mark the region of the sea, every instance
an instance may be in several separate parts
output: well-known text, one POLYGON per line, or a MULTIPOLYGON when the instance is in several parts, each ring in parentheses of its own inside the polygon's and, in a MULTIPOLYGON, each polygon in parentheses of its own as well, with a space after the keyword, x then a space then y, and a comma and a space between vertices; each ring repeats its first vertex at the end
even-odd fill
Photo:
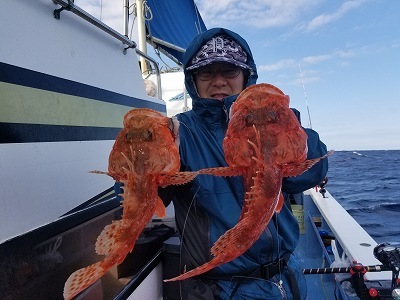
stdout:
POLYGON ((383 243, 400 244, 400 150, 375 150, 373 151, 336 151, 333 155, 329 157, 329 170, 327 175, 328 181, 326 188, 330 193, 348 212, 374 239, 378 243, 383 243))

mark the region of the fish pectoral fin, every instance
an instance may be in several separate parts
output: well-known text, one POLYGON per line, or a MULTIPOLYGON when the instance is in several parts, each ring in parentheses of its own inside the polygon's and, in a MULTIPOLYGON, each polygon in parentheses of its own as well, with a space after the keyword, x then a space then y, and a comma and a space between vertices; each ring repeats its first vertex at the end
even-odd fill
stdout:
POLYGON ((242 174, 237 170, 229 167, 216 167, 214 168, 207 168, 199 170, 198 173, 201 174, 217 176, 227 176, 225 177, 234 176, 238 176, 242 174))
POLYGON ((287 177, 296 176, 300 175, 309 169, 314 165, 323 159, 333 154, 335 150, 330 150, 328 153, 321 157, 313 159, 306 160, 300 163, 294 163, 286 164, 282 165, 283 177, 287 177))
POLYGON ((279 199, 275 210, 277 213, 281 213, 280 212, 283 206, 284 202, 284 198, 282 193, 280 191, 279 195, 279 199))
POLYGON ((165 187, 169 185, 175 185, 184 184, 193 180, 197 175, 201 174, 205 175, 224 176, 238 176, 242 174, 238 170, 228 167, 216 167, 214 168, 207 168, 196 171, 179 172, 171 174, 166 174, 161 176, 158 183, 161 187, 165 187))
POLYGON ((197 172, 176 172, 178 173, 168 174, 162 175, 160 179, 158 184, 162 187, 165 187, 169 185, 175 185, 184 184, 193 180, 199 173, 197 172))
POLYGON ((295 163, 285 164, 282 166, 283 176, 284 177, 289 177, 296 176, 300 175, 312 167, 317 161, 314 162, 313 160, 306 160, 301 163, 295 163))
POLYGON ((155 206, 155 211, 154 213, 160 218, 164 218, 166 215, 166 209, 163 202, 160 197, 157 197, 156 208, 155 206))
POLYGON ((110 176, 108 172, 101 171, 97 170, 91 170, 93 171, 89 171, 89 173, 100 174, 106 175, 110 176))

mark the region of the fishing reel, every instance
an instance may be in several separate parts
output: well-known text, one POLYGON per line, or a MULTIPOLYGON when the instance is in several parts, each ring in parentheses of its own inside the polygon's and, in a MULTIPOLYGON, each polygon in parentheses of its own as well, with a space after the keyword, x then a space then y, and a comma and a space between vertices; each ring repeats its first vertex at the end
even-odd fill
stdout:
POLYGON ((373 251, 374 255, 383 265, 365 266, 356 262, 347 267, 339 267, 315 269, 304 269, 302 274, 320 274, 343 273, 349 273, 351 276, 340 281, 346 293, 351 294, 355 293, 360 300, 368 300, 377 299, 381 300, 391 299, 400 300, 400 281, 399 277, 400 267, 400 245, 391 245, 387 243, 383 243, 376 246, 373 251), (381 272, 383 271, 392 271, 392 282, 387 281, 381 282, 366 282, 363 275, 367 272, 381 272), (350 283, 347 285, 343 285, 343 283, 350 283))
POLYGON ((324 199, 325 197, 326 191, 325 187, 328 182, 328 178, 326 177, 325 177, 318 186, 320 187, 319 193, 320 192, 322 195, 324 199))
POLYGON ((393 271, 399 273, 400 267, 400 245, 391 245, 387 243, 383 243, 378 245, 374 248, 374 256, 386 267, 387 267, 393 271))
POLYGON ((392 288, 391 296, 395 299, 400 299, 400 283, 399 279, 400 265, 400 245, 391 245, 387 243, 383 243, 378 245, 374 248, 374 256, 383 264, 383 268, 392 271, 392 279, 391 290, 392 288))

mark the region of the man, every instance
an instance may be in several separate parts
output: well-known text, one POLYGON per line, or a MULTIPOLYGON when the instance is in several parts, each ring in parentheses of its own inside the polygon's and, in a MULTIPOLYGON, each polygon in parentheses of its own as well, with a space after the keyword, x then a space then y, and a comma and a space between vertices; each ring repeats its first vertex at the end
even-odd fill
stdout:
MULTIPOLYGON (((184 60, 185 84, 188 92, 192 98, 193 110, 177 115, 174 128, 180 153, 182 171, 193 171, 205 168, 227 166, 223 153, 222 144, 229 121, 228 115, 231 106, 241 91, 246 87, 256 83, 258 75, 251 51, 245 40, 235 33, 221 28, 213 28, 199 35, 187 49, 184 60)), ((298 223, 288 207, 284 205, 280 213, 274 216, 264 232, 249 250, 233 261, 222 265, 207 273, 181 282, 181 299, 306 299, 306 285, 305 280, 292 254, 298 242, 299 236, 298 223)), ((180 271, 192 269, 212 259, 210 249, 216 240, 237 223, 243 205, 244 195, 243 177, 220 177, 200 175, 193 182, 180 186, 171 186, 160 190, 160 195, 166 205, 173 200, 177 225, 181 238, 181 262, 180 271)), ((288 193, 299 193, 320 183, 326 174, 328 166, 325 159, 300 176, 284 180, 282 190, 288 193)), ((326 146, 320 141, 317 133, 311 130, 306 130, 308 136, 308 158, 320 157, 326 153, 326 146)))

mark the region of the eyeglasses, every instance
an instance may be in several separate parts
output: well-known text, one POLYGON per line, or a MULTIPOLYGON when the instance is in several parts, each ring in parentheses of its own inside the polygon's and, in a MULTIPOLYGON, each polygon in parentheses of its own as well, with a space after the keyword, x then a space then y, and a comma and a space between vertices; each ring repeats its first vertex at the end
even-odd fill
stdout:
POLYGON ((219 73, 222 77, 227 78, 233 78, 237 77, 240 73, 242 69, 238 67, 226 67, 224 68, 217 69, 205 68, 200 68, 196 71, 194 73, 197 77, 200 80, 204 81, 208 81, 214 79, 219 73))

